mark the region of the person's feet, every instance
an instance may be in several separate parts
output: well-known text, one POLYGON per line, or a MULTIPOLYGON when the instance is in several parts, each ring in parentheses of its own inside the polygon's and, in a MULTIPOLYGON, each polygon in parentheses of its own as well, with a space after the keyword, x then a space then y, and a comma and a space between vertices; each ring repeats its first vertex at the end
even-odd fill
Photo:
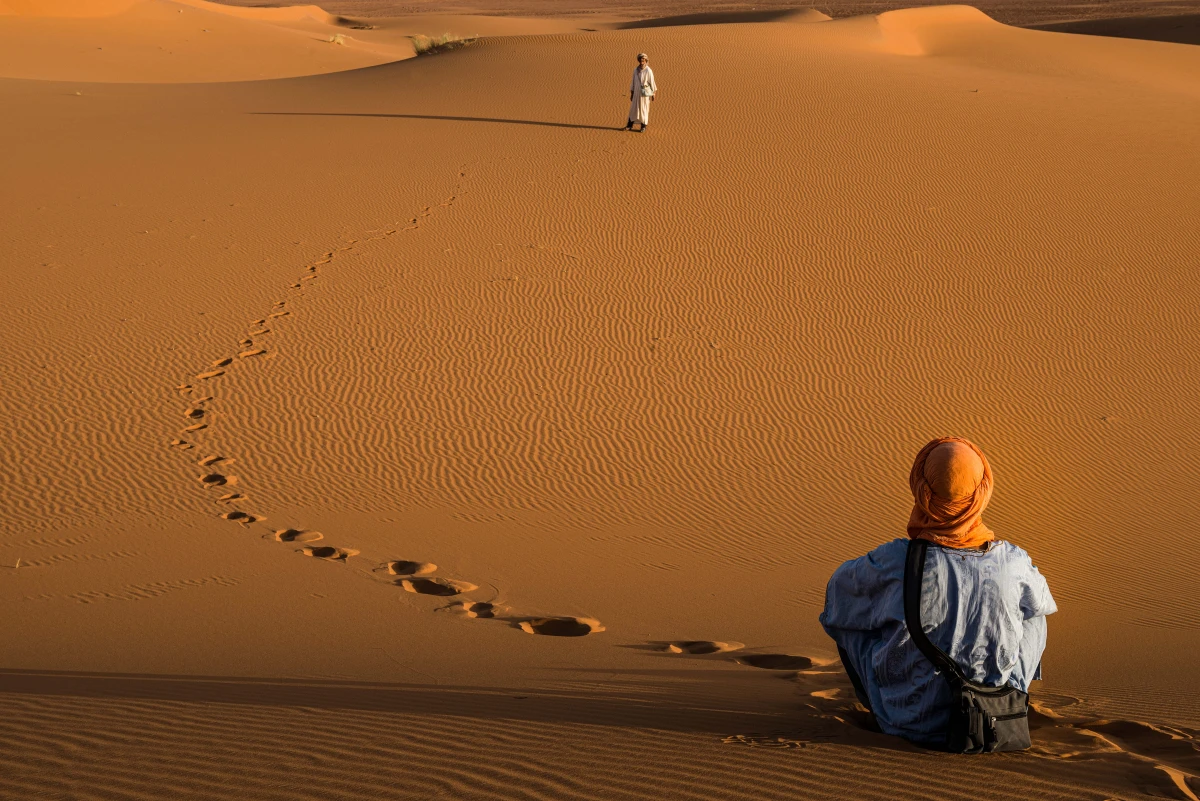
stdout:
POLYGON ((643 124, 638 131, 640 133, 645 133, 647 129, 647 126, 643 124))
POLYGON ((633 125, 633 121, 627 121, 627 123, 625 127, 624 128, 625 131, 632 131, 633 125))

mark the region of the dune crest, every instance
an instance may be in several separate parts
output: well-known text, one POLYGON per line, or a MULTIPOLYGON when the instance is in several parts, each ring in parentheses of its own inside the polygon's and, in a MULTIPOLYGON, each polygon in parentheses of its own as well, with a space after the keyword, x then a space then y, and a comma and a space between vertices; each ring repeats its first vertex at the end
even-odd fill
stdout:
POLYGON ((305 20, 312 20, 326 24, 334 24, 341 18, 327 12, 317 5, 290 5, 275 7, 247 7, 233 6, 201 0, 171 0, 176 3, 215 13, 223 14, 237 18, 270 22, 293 22, 305 20))
POLYGON ((935 55, 947 44, 960 45, 965 34, 989 29, 1000 30, 1003 26, 976 8, 965 5, 950 5, 905 9, 880 13, 875 19, 882 34, 886 50, 895 54, 916 56, 935 55))

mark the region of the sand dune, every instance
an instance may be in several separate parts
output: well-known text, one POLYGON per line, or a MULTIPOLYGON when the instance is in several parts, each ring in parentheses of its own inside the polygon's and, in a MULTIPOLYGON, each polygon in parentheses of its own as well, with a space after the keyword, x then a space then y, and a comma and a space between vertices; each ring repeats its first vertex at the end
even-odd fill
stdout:
MULTIPOLYGON (((0 275, 7 343, 0 355, 0 429, 0 594, 10 612, 0 672, 0 796, 94 798, 714 798, 977 797, 979 786, 1037 798, 1190 798, 1200 791, 1200 709, 1190 688, 1200 629, 1195 560, 1197 346, 1195 84, 1200 52, 1185 46, 1010 29, 962 6, 829 21, 814 12, 755 22, 697 17, 585 32, 577 20, 496 22, 497 33, 451 53, 374 64, 304 60, 302 24, 222 15, 231 37, 192 52, 175 72, 131 53, 86 84, 56 81, 50 59, 25 68, 6 50, 0 94, 19 113, 0 133, 8 174, 0 200, 12 267, 0 275), (1032 553, 1058 597, 1031 754, 953 761, 866 731, 817 616, 831 568, 904 530, 909 460, 924 441, 942 432, 972 437, 989 454, 998 484, 988 524, 1032 553), (632 54, 649 51, 663 90, 646 135, 622 133, 632 54), (204 54, 269 36, 278 48, 213 66, 204 54), (253 67, 287 80, 241 81, 253 67)), ((152 14, 211 14, 159 0, 99 19, 149 42, 152 14)), ((405 18, 380 28, 381 37, 486 25, 488 21, 405 18)), ((79 41, 78 20, 37 18, 50 40, 79 41)))
POLYGON ((53 0, 3 0, 0 4, 0 14, 61 18, 91 18, 109 16, 125 12, 139 4, 143 0, 68 0, 57 2, 53 0))
POLYGON ((593 20, 506 18, 473 16, 414 15, 365 20, 331 15, 315 5, 274 8, 244 8, 197 0, 103 0, 67 3, 24 0, 0 6, 0 76, 54 81, 159 83, 238 81, 298 76, 355 69, 414 57, 413 35, 436 37, 446 33, 462 37, 562 33, 601 23, 593 20))
POLYGON ((59 3, 46 0, 0 0, 0 77, 58 81, 154 83, 238 81, 299 76, 363 68, 416 56, 411 37, 451 35, 464 38, 573 32, 606 22, 592 18, 585 20, 426 14, 355 20, 328 13, 316 5, 244 8, 199 0, 73 0, 59 3))
MULTIPOLYGON (((5 0, 0 6, 0 14, 42 18, 100 18, 120 15, 146 4, 146 0, 5 0)), ((277 7, 247 8, 200 0, 174 0, 174 5, 184 6, 233 17, 273 22, 311 20, 322 22, 334 22, 336 18, 314 5, 300 5, 277 7)))
POLYGON ((0 17, 0 46, 5 52, 0 68, 3 77, 58 81, 163 83, 252 80, 347 70, 415 56, 409 37, 384 31, 361 31, 337 24, 337 19, 312 5, 290 9, 239 9, 196 0, 143 0, 135 3, 81 4, 80 9, 95 11, 94 16, 77 15, 65 20, 52 15, 64 9, 57 3, 9 6, 25 13, 0 17))

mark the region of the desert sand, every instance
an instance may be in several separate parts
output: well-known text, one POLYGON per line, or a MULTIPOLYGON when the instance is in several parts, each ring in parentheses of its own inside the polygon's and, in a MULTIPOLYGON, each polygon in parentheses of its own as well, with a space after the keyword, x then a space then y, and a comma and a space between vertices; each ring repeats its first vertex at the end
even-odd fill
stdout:
POLYGON ((228 9, 193 0, 0 0, 4 269, 0 274, 0 598, 6 611, 0 663, 0 797, 7 799, 425 799, 1178 798, 1200 795, 1199 608, 1195 511, 1200 504, 1200 226, 1200 49, 1186 44, 1010 28, 965 5, 832 19, 819 12, 658 20, 399 15, 353 20, 322 9, 228 9), (865 730, 834 648, 816 621, 835 565, 905 532, 911 456, 937 435, 969 436, 988 453, 997 481, 987 524, 1031 553, 1056 595, 1031 752, 952 759, 865 730), (661 89, 647 135, 622 133, 634 53, 648 51, 661 89), (410 35, 478 35, 458 49, 415 57, 410 35))

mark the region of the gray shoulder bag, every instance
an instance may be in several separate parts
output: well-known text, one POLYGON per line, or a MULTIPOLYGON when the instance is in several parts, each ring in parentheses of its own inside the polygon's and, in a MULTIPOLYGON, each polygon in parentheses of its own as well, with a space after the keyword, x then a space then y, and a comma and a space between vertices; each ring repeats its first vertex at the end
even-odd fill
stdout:
POLYGON ((1028 723, 1028 694, 1012 686, 992 687, 974 682, 967 678, 953 659, 931 642, 923 629, 920 619, 922 582, 929 542, 915 539, 909 541, 904 576, 904 604, 906 625, 912 640, 919 650, 941 673, 951 687, 952 701, 945 750, 954 753, 977 753, 1025 750, 1031 745, 1028 723))

